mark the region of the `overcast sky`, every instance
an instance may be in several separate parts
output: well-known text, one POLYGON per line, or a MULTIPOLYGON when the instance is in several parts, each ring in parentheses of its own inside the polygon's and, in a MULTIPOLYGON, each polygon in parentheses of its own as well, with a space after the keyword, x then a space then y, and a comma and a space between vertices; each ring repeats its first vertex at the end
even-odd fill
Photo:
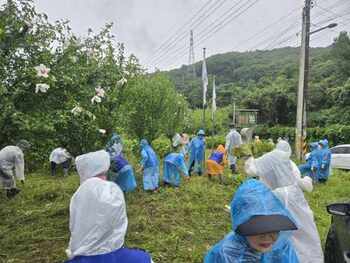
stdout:
MULTIPOLYGON (((166 69, 177 67, 188 63, 189 51, 189 30, 194 29, 194 51, 196 61, 202 58, 202 48, 206 46, 207 56, 230 51, 242 51, 258 49, 269 49, 287 45, 296 46, 300 40, 296 34, 300 29, 302 0, 34 0, 38 11, 47 13, 50 20, 66 19, 70 20, 73 31, 80 36, 86 35, 88 27, 97 32, 105 23, 114 22, 113 33, 117 36, 117 40, 124 43, 128 52, 136 55, 142 64, 151 69, 155 68, 166 69), (159 51, 159 46, 175 33, 175 37, 166 42, 159 51)), ((350 0, 316 0, 316 6, 311 10, 313 29, 334 22, 341 22, 333 31, 328 29, 312 36, 311 46, 328 46, 339 32, 345 30, 350 31, 350 0)), ((3 4, 6 0, 0 0, 3 4)))

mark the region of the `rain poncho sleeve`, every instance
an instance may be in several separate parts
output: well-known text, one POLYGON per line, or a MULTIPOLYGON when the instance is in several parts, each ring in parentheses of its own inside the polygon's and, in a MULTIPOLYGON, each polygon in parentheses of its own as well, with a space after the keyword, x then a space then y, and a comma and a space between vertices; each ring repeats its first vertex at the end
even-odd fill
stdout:
POLYGON ((24 155, 22 151, 19 147, 15 146, 7 146, 0 151, 0 168, 3 174, 4 173, 7 177, 12 177, 14 182, 14 180, 13 176, 15 175, 18 180, 23 180, 25 179, 24 172, 24 155), (15 172, 13 175, 13 171, 15 172))
POLYGON ((293 222, 294 220, 288 211, 273 193, 262 183, 256 180, 248 180, 239 187, 231 203, 231 215, 233 231, 211 249, 205 257, 204 263, 254 263, 258 262, 267 263, 298 263, 299 261, 294 249, 290 241, 288 232, 280 232, 278 239, 269 252, 265 253, 258 253, 250 247, 246 238, 240 235, 235 232, 240 225, 246 222, 252 217, 256 215, 281 215, 289 217, 293 222))
POLYGON ((306 185, 306 188, 310 188, 310 181, 307 183, 307 177, 300 179, 293 172, 293 164, 290 159, 291 151, 289 144, 282 140, 276 145, 276 149, 255 160, 250 160, 250 168, 245 171, 255 171, 257 175, 271 190, 275 190, 281 200, 289 210, 297 222, 298 226, 298 230, 293 232, 291 239, 301 263, 323 263, 323 254, 319 235, 314 220, 313 213, 308 204, 301 189, 302 182, 306 185), (251 167, 255 165, 255 169, 251 167))
POLYGON ((141 152, 141 161, 140 163, 143 168, 146 168, 146 164, 147 164, 149 158, 147 153, 146 150, 142 149, 141 152))

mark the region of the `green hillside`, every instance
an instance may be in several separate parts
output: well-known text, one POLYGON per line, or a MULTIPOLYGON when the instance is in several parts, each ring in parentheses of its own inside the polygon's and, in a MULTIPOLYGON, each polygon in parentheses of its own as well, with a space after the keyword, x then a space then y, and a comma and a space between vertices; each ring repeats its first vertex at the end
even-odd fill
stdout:
MULTIPOLYGON (((255 108, 261 111, 261 121, 268 124, 276 124, 289 125, 295 123, 296 100, 298 78, 299 48, 286 47, 269 51, 233 52, 215 55, 207 58, 207 69, 209 76, 209 87, 208 96, 211 97, 212 77, 216 76, 217 96, 217 104, 222 107, 230 104, 233 97, 239 107, 255 108)), ((350 59, 350 42, 347 32, 342 32, 331 47, 323 48, 311 48, 310 53, 310 86, 307 98, 310 115, 309 124, 313 126, 320 126, 330 123, 350 123, 349 106, 350 97, 349 72, 344 69, 349 69, 350 59)), ((177 89, 185 95, 193 108, 200 107, 202 103, 201 72, 201 61, 195 64, 197 77, 193 78, 189 72, 190 67, 186 66, 167 72, 175 84, 177 89)))

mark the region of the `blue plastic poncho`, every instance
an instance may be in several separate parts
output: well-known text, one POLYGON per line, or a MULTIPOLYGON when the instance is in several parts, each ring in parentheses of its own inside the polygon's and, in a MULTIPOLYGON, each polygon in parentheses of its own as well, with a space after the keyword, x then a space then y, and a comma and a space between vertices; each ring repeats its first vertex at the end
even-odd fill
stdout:
POLYGON ((124 192, 130 192, 135 190, 137 186, 137 184, 134 175, 133 168, 123 156, 121 153, 120 155, 114 156, 111 161, 111 166, 108 175, 108 180, 115 182, 124 192))
POLYGON ((280 215, 287 216, 294 221, 290 214, 274 194, 261 182, 252 179, 247 181, 238 188, 231 203, 231 214, 233 231, 211 249, 205 257, 204 263, 255 263, 259 262, 266 263, 298 263, 299 261, 292 245, 290 241, 288 232, 280 232, 278 239, 270 252, 264 253, 259 253, 252 249, 245 237, 235 233, 239 225, 244 223, 254 216, 259 215, 280 215))
POLYGON ((319 150, 318 147, 318 143, 316 142, 314 142, 309 144, 310 148, 310 153, 306 161, 306 163, 298 166, 299 170, 301 174, 305 174, 315 180, 316 180, 316 174, 319 167, 318 163, 317 158, 316 159, 319 150))
POLYGON ((108 142, 106 146, 106 150, 110 155, 111 159, 112 158, 117 155, 120 155, 122 151, 123 148, 122 143, 121 137, 118 134, 114 133, 113 133, 111 138, 108 142))
POLYGON ((319 154, 317 156, 319 167, 319 169, 317 175, 317 179, 322 181, 326 181, 328 178, 330 174, 331 153, 331 151, 329 150, 328 141, 326 138, 318 143, 322 145, 322 149, 319 150, 319 154))
POLYGON ((202 175, 205 157, 205 141, 203 135, 200 134, 191 140, 191 141, 188 148, 189 148, 189 153, 190 155, 189 162, 188 166, 191 167, 191 165, 194 165, 194 172, 202 175))
POLYGON ((143 169, 143 182, 144 190, 154 190, 158 188, 159 184, 159 163, 157 155, 149 144, 147 140, 143 139, 142 139, 140 144, 141 150, 141 165, 143 169))
POLYGON ((163 181, 167 183, 177 187, 180 185, 181 177, 180 172, 184 174, 184 176, 188 176, 188 169, 185 162, 184 155, 181 153, 170 153, 164 158, 163 169, 163 181))

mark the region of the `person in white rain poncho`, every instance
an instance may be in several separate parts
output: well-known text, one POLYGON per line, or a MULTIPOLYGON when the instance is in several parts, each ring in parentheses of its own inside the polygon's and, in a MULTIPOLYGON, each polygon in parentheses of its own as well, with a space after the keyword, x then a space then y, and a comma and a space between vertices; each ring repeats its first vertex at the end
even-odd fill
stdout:
POLYGON ((30 148, 30 144, 25 140, 20 140, 17 146, 7 146, 3 148, 0 152, 0 183, 5 190, 6 190, 6 194, 8 198, 12 198, 21 191, 16 187, 16 183, 15 176, 19 180, 24 184, 25 179, 24 170, 24 155, 23 151, 30 148))
POLYGON ((240 146, 242 143, 242 138, 240 134, 236 131, 235 126, 232 122, 230 125, 230 131, 227 135, 226 137, 226 141, 225 148, 227 152, 228 160, 229 165, 232 172, 233 173, 237 172, 236 171, 236 165, 237 159, 234 155, 234 149, 240 147, 240 146))
POLYGON ((120 188, 114 183, 105 180, 110 164, 110 159, 109 154, 105 151, 101 150, 76 157, 76 165, 78 173, 80 177, 80 186, 71 199, 70 206, 70 219, 69 226, 71 234, 68 250, 66 250, 69 260, 65 263, 117 263, 121 262, 126 263, 152 263, 150 255, 142 250, 125 248, 124 243, 128 222, 124 197, 120 188))
POLYGON ((323 262, 323 254, 319 235, 314 220, 313 213, 308 204, 304 196, 302 189, 308 191, 312 191, 312 180, 308 177, 301 178, 300 173, 294 163, 290 160, 291 152, 290 145, 285 140, 281 140, 276 144, 276 149, 268 153, 257 159, 252 157, 248 159, 245 165, 245 169, 248 175, 252 176, 256 176, 268 186, 279 198, 297 221, 298 230, 294 231, 291 239, 296 250, 300 262, 307 263, 318 263, 323 262))
POLYGON ((72 160, 72 155, 64 148, 63 147, 59 147, 59 148, 54 149, 51 153, 49 158, 51 170, 51 175, 54 176, 56 175, 56 171, 57 165, 61 165, 63 169, 64 176, 67 176, 68 174, 71 158, 72 160))

